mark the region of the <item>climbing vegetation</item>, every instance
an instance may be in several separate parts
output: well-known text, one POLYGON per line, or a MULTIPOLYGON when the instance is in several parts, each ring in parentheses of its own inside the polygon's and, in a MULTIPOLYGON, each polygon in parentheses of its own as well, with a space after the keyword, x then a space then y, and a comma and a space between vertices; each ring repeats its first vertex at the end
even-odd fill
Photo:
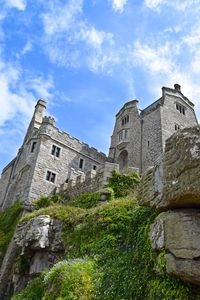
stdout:
POLYGON ((66 205, 56 204, 41 209, 23 217, 22 221, 40 214, 48 214, 63 221, 63 239, 65 243, 65 257, 48 271, 28 284, 27 288, 20 292, 16 297, 17 300, 21 299, 28 300, 36 299, 41 300, 60 300, 64 299, 83 300, 154 300, 190 300, 196 292, 195 299, 198 299, 198 291, 194 292, 193 287, 185 284, 179 280, 166 274, 165 269, 165 253, 161 254, 159 264, 157 258, 157 255, 151 246, 148 237, 149 227, 158 213, 155 210, 138 206, 136 199, 132 197, 124 197, 111 200, 103 205, 98 205, 87 209, 87 198, 74 206, 70 203, 66 205), (158 273, 158 264, 161 271, 158 273))
POLYGON ((109 179, 108 187, 111 187, 113 190, 116 198, 120 197, 124 197, 131 193, 132 192, 133 193, 136 187, 140 180, 140 178, 138 174, 137 173, 133 173, 123 174, 116 170, 112 170, 112 175, 109 179))
POLYGON ((0 213, 0 264, 1 264, 3 257, 6 251, 8 245, 12 238, 17 224, 20 218, 22 210, 22 204, 20 201, 16 201, 13 205, 8 208, 3 212, 0 213))

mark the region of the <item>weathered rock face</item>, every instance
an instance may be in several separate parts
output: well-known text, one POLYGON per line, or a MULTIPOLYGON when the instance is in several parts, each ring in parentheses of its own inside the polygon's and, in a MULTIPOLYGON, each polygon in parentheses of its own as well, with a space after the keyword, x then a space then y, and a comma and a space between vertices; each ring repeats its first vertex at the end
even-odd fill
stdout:
POLYGON ((165 255, 166 261, 166 269, 168 273, 177 276, 185 281, 200 285, 200 193, 200 126, 188 128, 178 132, 166 141, 166 150, 163 156, 154 168, 147 170, 142 179, 139 196, 140 200, 140 204, 152 207, 156 207, 159 210, 165 210, 155 219, 154 223, 151 227, 150 236, 153 248, 159 252, 164 250, 167 254, 165 255))
POLYGON ((185 207, 200 207, 200 181, 199 177, 200 171, 200 126, 189 128, 187 128, 176 133, 166 141, 166 147, 164 157, 160 159, 155 167, 147 170, 142 178, 139 195, 139 200, 141 205, 145 205, 155 207, 160 210, 164 210, 172 208, 185 207))
POLYGON ((162 213, 156 218, 154 223, 151 228, 150 235, 150 240, 151 238, 153 248, 159 251, 165 250, 167 252, 166 259, 166 268, 168 273, 175 275, 179 277, 184 280, 189 281, 193 283, 200 284, 200 214, 200 210, 194 210, 190 209, 186 210, 180 210, 175 211, 170 211, 162 213))
POLYGON ((64 254, 64 245, 61 236, 62 225, 61 221, 52 218, 48 215, 41 215, 20 224, 17 228, 9 250, 6 255, 2 264, 0 279, 0 288, 4 286, 4 294, 0 295, 0 299, 7 299, 5 294, 9 294, 9 286, 14 286, 14 291, 16 292, 22 289, 32 277, 40 273, 46 268, 50 267, 64 254))

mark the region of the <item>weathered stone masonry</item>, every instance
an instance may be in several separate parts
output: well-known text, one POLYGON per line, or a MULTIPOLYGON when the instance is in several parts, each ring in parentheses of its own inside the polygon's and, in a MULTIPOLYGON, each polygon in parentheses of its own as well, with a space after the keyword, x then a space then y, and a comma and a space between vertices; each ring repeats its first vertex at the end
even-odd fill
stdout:
POLYGON ((42 195, 47 195, 53 192, 55 188, 66 182, 76 176, 97 168, 100 165, 106 161, 106 155, 102 153, 64 132, 55 127, 54 119, 50 117, 43 117, 43 112, 46 104, 43 100, 39 100, 36 106, 34 114, 22 146, 19 150, 16 157, 8 166, 4 168, 0 182, 0 206, 3 208, 8 206, 18 199, 25 201, 30 201, 39 197, 42 195))
POLYGON ((183 128, 198 125, 194 109, 194 104, 189 101, 182 93, 179 85, 175 84, 174 89, 162 87, 162 97, 143 110, 138 109, 138 101, 134 100, 126 103, 116 115, 116 121, 111 141, 109 157, 66 133, 55 127, 55 120, 51 117, 44 117, 43 113, 46 107, 46 102, 40 99, 37 104, 23 143, 15 159, 10 162, 4 169, 0 181, 0 209, 3 209, 19 199, 25 201, 30 201, 44 195, 48 195, 55 192, 61 186, 67 186, 71 194, 76 194, 73 184, 77 176, 80 184, 80 192, 91 192, 100 187, 98 171, 96 177, 93 176, 93 180, 88 179, 91 175, 86 175, 86 181, 83 179, 86 173, 90 172, 95 173, 98 168, 103 166, 105 162, 113 163, 113 169, 116 168, 114 164, 119 164, 119 170, 122 172, 127 172, 131 170, 138 170, 141 174, 150 166, 155 164, 164 150, 165 141, 176 131, 183 128))
POLYGON ((153 166, 159 158, 161 153, 163 153, 166 139, 170 137, 175 131, 188 127, 194 126, 198 124, 194 109, 194 104, 183 95, 179 85, 175 84, 174 89, 163 87, 162 90, 162 97, 143 110, 138 109, 138 101, 134 100, 126 103, 116 115, 116 121, 111 141, 109 156, 117 163, 119 163, 120 170, 126 173, 128 168, 133 167, 138 168, 141 174, 150 166, 153 166))

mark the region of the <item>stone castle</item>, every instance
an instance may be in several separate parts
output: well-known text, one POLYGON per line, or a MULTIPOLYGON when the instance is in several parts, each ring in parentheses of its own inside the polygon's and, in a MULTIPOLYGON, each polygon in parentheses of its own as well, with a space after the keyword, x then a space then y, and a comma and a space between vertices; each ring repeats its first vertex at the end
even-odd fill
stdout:
POLYGON ((42 116, 47 104, 44 100, 39 100, 36 105, 34 113, 22 145, 16 156, 3 170, 0 182, 0 208, 3 209, 10 205, 18 199, 22 199, 24 202, 33 200, 43 195, 48 195, 56 192, 64 186, 70 190, 76 196, 80 186, 85 188, 79 192, 86 192, 90 191, 92 187, 96 189, 105 183, 112 169, 118 169, 122 172, 127 172, 133 170, 143 173, 149 166, 153 166, 164 151, 165 141, 176 131, 185 127, 191 127, 198 124, 194 109, 194 104, 182 94, 180 85, 175 84, 174 89, 162 87, 162 97, 143 110, 138 110, 138 100, 129 101, 124 105, 117 114, 108 157, 102 153, 55 127, 55 120, 51 117, 42 116), (94 184, 98 180, 98 184, 94 184))

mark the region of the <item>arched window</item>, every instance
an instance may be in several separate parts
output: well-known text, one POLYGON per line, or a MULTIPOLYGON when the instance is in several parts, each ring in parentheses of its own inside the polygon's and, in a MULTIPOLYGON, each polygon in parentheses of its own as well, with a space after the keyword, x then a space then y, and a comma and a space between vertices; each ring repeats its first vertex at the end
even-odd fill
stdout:
POLYGON ((119 171, 122 173, 127 173, 128 169, 128 154, 127 150, 124 150, 119 154, 118 159, 119 167, 119 171))

